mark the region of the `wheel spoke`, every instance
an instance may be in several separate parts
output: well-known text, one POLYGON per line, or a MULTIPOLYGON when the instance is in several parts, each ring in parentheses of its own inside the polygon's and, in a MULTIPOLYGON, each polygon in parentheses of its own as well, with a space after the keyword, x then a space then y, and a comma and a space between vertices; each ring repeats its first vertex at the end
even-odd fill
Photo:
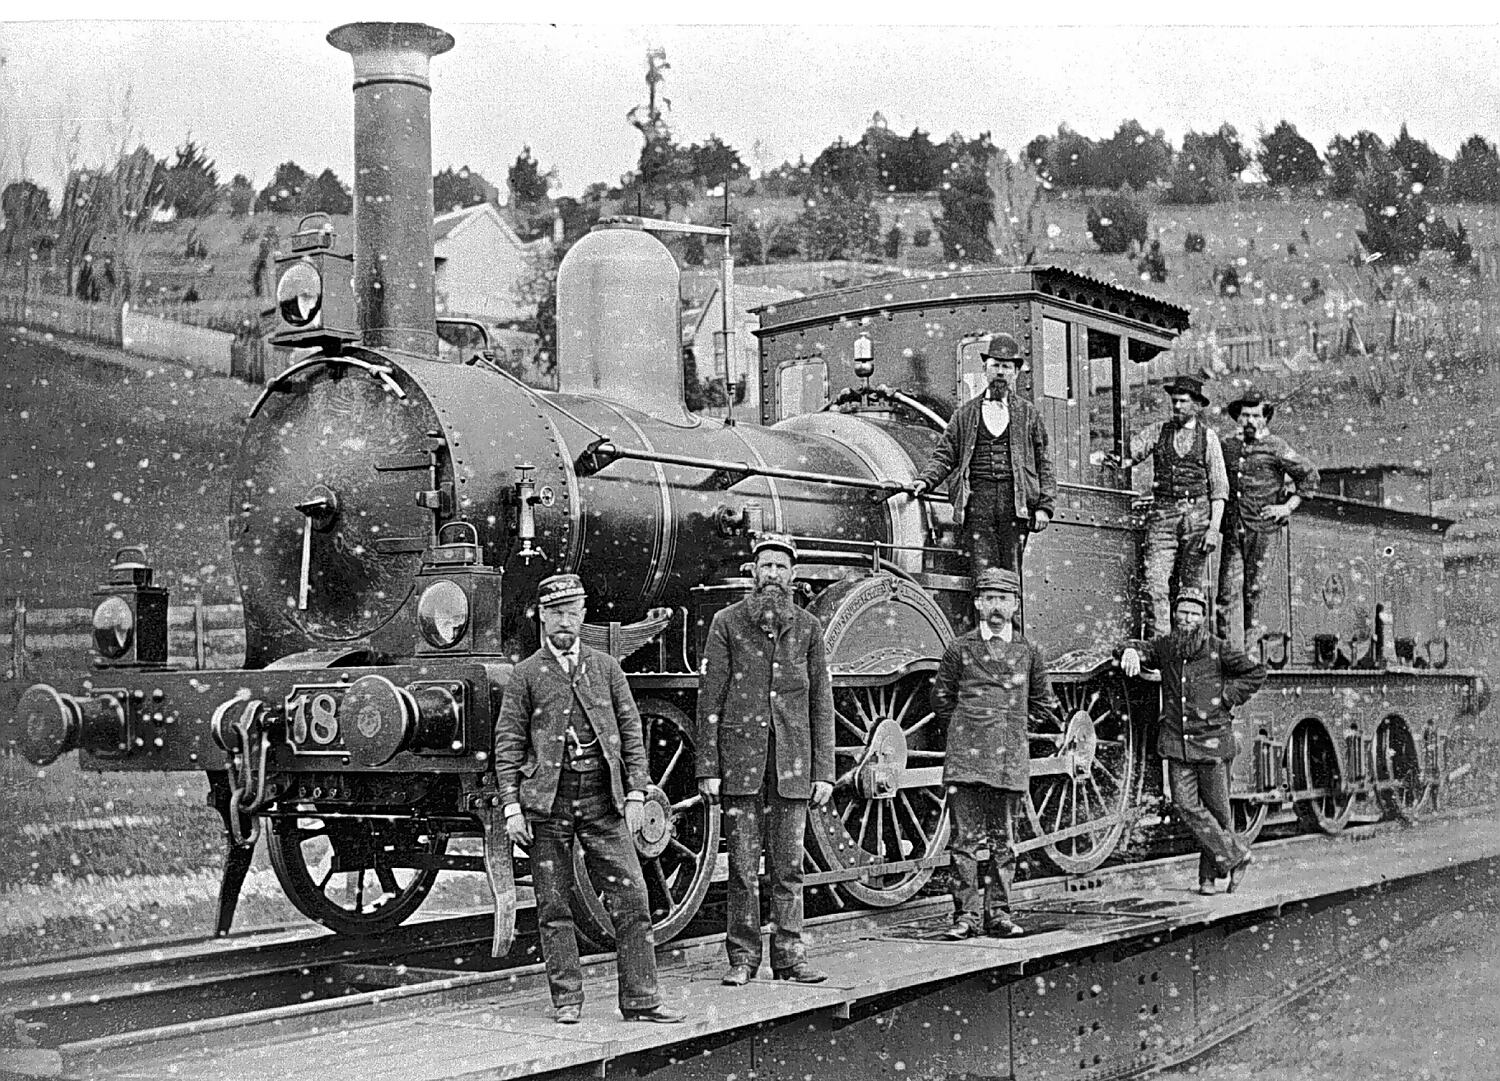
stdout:
POLYGON ((835 719, 841 724, 858 740, 862 746, 865 740, 866 734, 864 730, 858 727, 841 711, 835 710, 835 719))
POLYGON ((672 757, 656 782, 658 786, 664 789, 667 785, 667 781, 686 752, 686 742, 679 741, 672 757))
POLYGON ((704 796, 699 792, 695 792, 692 795, 678 802, 671 804, 671 810, 676 814, 680 814, 687 810, 698 806, 704 802, 704 796))

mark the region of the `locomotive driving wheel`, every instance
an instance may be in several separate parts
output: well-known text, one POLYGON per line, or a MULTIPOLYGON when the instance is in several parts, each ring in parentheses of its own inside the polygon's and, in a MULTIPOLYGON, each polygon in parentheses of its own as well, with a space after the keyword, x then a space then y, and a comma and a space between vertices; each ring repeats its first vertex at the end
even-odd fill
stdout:
POLYGON ((1062 872, 1076 874, 1095 870, 1112 854, 1124 833, 1136 783, 1136 737, 1125 695, 1112 695, 1102 678, 1081 682, 1053 684, 1062 707, 1057 717, 1034 718, 1029 732, 1031 760, 1027 809, 1032 829, 1049 861, 1062 872))
POLYGON ((357 936, 377 935, 395 928, 416 911, 431 890, 439 870, 431 863, 446 851, 448 835, 416 821, 309 817, 274 819, 267 841, 269 858, 280 884, 295 907, 307 917, 340 933, 357 936))
POLYGON ((835 784, 833 798, 823 810, 809 810, 810 839, 818 864, 829 871, 864 872, 836 885, 838 891, 855 902, 875 907, 895 906, 909 899, 930 879, 934 868, 920 863, 943 852, 950 833, 942 776, 945 755, 943 737, 929 704, 930 675, 923 671, 880 686, 835 687, 835 784))
MULTIPOLYGON (((646 793, 643 827, 633 836, 647 891, 655 940, 659 945, 678 935, 696 915, 711 882, 720 841, 720 807, 706 803, 697 790, 691 720, 679 708, 664 700, 644 698, 638 702, 651 781, 646 793)), ((603 896, 591 883, 581 848, 574 846, 575 887, 571 901, 577 931, 597 947, 608 948, 614 944, 614 926, 603 896)))
POLYGON ((1231 830, 1246 843, 1251 844, 1257 839, 1269 817, 1270 803, 1240 798, 1231 798, 1231 830))
POLYGON ((1343 786, 1342 767, 1332 738, 1323 723, 1317 718, 1307 718, 1297 725, 1292 734, 1289 755, 1289 770, 1294 808, 1298 819, 1304 827, 1331 834, 1340 832, 1349 821, 1353 807, 1353 795, 1340 792, 1343 786))
POLYGON ((1415 741, 1405 721, 1397 716, 1389 716, 1382 720, 1376 730, 1374 753, 1374 769, 1380 806, 1387 817, 1406 819, 1414 812, 1429 810, 1431 793, 1422 781, 1420 761, 1415 741))

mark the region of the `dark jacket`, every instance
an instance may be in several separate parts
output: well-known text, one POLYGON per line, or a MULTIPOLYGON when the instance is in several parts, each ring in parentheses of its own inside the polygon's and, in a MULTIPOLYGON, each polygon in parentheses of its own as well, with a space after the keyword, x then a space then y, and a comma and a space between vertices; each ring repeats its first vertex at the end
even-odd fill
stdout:
POLYGON ((947 729, 944 783, 979 783, 1014 791, 1026 791, 1029 778, 1028 721, 1032 714, 1047 714, 1055 707, 1049 674, 1040 650, 1018 633, 1009 644, 996 640, 986 644, 978 627, 948 644, 933 683, 932 702, 936 720, 947 729))
POLYGON ((1260 519, 1260 513, 1265 507, 1286 502, 1285 485, 1289 478, 1294 485, 1296 494, 1305 499, 1318 492, 1319 474, 1312 462, 1298 452, 1279 436, 1269 434, 1247 445, 1240 434, 1224 439, 1222 445, 1230 496, 1223 520, 1223 532, 1230 533, 1241 527, 1258 532, 1275 532, 1285 523, 1260 519))
POLYGON ((519 803, 527 814, 548 815, 556 797, 569 720, 574 709, 582 709, 595 732, 608 766, 616 810, 623 813, 626 791, 645 789, 650 780, 640 717, 622 669, 612 656, 580 642, 578 671, 572 684, 552 651, 545 645, 515 666, 504 694, 495 730, 495 766, 502 804, 519 803))
POLYGON ((1129 642, 1140 654, 1142 667, 1161 672, 1161 708, 1157 747, 1160 757, 1191 762, 1233 758, 1237 751, 1230 710, 1249 700, 1265 681, 1265 668, 1211 633, 1202 648, 1190 657, 1178 656, 1170 636, 1161 636, 1149 642, 1129 642))
POLYGON ((812 781, 833 782, 834 718, 831 676, 826 659, 822 623, 812 614, 794 608, 792 621, 771 637, 753 619, 747 602, 742 600, 716 613, 708 633, 703 677, 698 702, 697 778, 720 778, 723 795, 754 795, 762 790, 771 730, 775 728, 777 792, 788 799, 809 799, 812 781))
MULTIPOLYGON (((1006 396, 1009 412, 1008 437, 1014 481, 1015 513, 1018 518, 1029 518, 1036 510, 1054 511, 1057 490, 1053 465, 1049 453, 1046 429, 1034 405, 1013 391, 1006 396)), ((981 424, 984 395, 962 404, 955 412, 920 475, 930 490, 953 475, 950 491, 956 525, 962 523, 970 491, 968 473, 981 424)))

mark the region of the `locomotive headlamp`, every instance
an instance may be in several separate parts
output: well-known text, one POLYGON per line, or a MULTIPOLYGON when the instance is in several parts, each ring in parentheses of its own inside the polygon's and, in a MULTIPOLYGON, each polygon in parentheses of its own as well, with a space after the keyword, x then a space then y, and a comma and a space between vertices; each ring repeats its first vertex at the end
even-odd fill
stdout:
POLYGON ((418 605, 418 620, 422 635, 432 646, 442 649, 450 648, 462 639, 469 626, 471 612, 467 594, 455 582, 444 580, 428 586, 421 595, 418 605))
POLYGON ((135 627, 135 617, 128 603, 119 596, 110 596, 103 600, 94 610, 92 622, 94 645, 100 655, 111 660, 119 659, 132 645, 135 627))
POLYGON ((353 257, 333 251, 337 235, 327 214, 318 213, 305 216, 290 241, 291 253, 275 256, 277 331, 270 337, 274 344, 290 347, 317 347, 339 353, 344 345, 359 338, 353 286, 353 257))
POLYGON ((322 310, 323 285, 321 276, 311 263, 304 260, 293 264, 283 271, 278 280, 276 293, 278 312, 285 322, 294 327, 305 327, 312 323, 322 310))
POLYGON ((874 374, 873 343, 869 336, 862 333, 855 340, 853 344, 854 372, 857 377, 867 380, 874 374))

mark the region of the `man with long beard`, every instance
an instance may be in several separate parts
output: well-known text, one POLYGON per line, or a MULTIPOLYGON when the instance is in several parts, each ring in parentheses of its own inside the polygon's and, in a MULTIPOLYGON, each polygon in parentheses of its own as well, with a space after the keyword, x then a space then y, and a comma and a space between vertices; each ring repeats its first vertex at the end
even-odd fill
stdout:
POLYGON ((1265 668, 1206 629, 1207 602, 1202 587, 1183 585, 1173 610, 1174 630, 1149 642, 1129 642, 1119 652, 1120 667, 1127 677, 1137 676, 1144 667, 1161 672, 1161 701, 1157 753, 1167 762, 1173 806, 1200 845, 1198 888, 1203 895, 1214 894, 1216 877, 1229 877, 1226 893, 1234 893, 1251 861, 1250 846, 1232 831, 1229 792, 1229 767, 1237 751, 1231 709, 1249 700, 1265 681, 1265 668))
POLYGON ((1021 810, 1029 781, 1028 719, 1033 713, 1051 713, 1055 707, 1047 667, 1041 651, 1014 628, 1013 619, 1018 606, 1019 579, 1013 571, 992 567, 979 572, 973 599, 979 626, 948 643, 933 683, 932 699, 935 718, 948 732, 943 777, 954 827, 953 864, 958 883, 954 892, 955 922, 942 936, 955 941, 981 934, 1010 938, 1025 933, 1012 917, 1009 892, 1014 875, 1014 821, 1021 810))
POLYGON ((758 870, 764 848, 771 891, 771 965, 774 978, 804 983, 821 983, 828 975, 809 966, 802 934, 804 837, 809 804, 820 808, 832 798, 834 719, 831 681, 820 620, 794 605, 791 590, 797 553, 790 537, 762 533, 752 545, 754 592, 715 614, 708 633, 698 708, 697 778, 700 791, 709 802, 722 802, 729 858, 726 986, 742 986, 757 974, 762 956, 758 870))

